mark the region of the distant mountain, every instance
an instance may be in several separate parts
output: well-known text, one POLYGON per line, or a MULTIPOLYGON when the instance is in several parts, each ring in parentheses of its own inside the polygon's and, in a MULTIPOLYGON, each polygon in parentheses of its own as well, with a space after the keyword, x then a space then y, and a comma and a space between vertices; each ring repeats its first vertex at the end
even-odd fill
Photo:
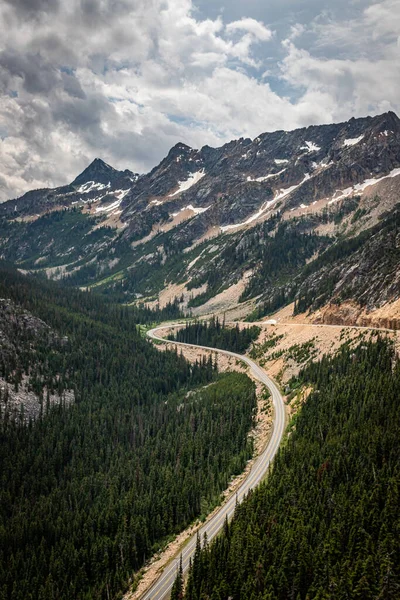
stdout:
POLYGON ((115 169, 97 157, 71 184, 53 189, 47 188, 30 191, 19 198, 5 202, 0 207, 0 214, 24 217, 37 216, 51 210, 69 207, 76 204, 81 205, 106 198, 110 200, 118 198, 121 192, 127 192, 140 176, 128 170, 120 171, 115 169))
POLYGON ((100 159, 96 157, 91 164, 70 184, 75 187, 81 186, 89 182, 99 183, 107 185, 116 179, 117 177, 122 175, 122 172, 118 171, 100 159))
MULTIPOLYGON (((323 200, 329 201, 344 195, 350 195, 365 186, 367 181, 389 174, 400 165, 400 121, 394 113, 387 113, 378 117, 351 120, 347 123, 310 127, 288 132, 281 131, 262 134, 254 140, 240 139, 216 149, 206 146, 199 151, 178 143, 157 167, 143 177, 122 202, 122 221, 130 221, 131 217, 144 210, 153 213, 155 223, 163 211, 168 210, 169 215, 188 206, 193 206, 192 214, 201 209, 205 214, 201 218, 203 230, 212 225, 220 227, 224 231, 260 221, 271 210, 298 208, 323 200)), ((133 232, 141 234, 141 225, 136 221, 131 226, 133 232)))
POLYGON ((260 134, 255 140, 240 138, 217 148, 206 146, 198 150, 181 143, 176 144, 159 164, 147 174, 139 175, 126 170, 120 172, 97 157, 70 185, 50 190, 36 190, 0 206, 0 214, 4 215, 0 245, 2 256, 25 269, 45 271, 50 277, 67 277, 70 285, 96 285, 98 289, 116 294, 122 299, 153 298, 169 284, 179 282, 183 306, 190 305, 196 311, 208 311, 210 300, 232 285, 239 285, 232 294, 232 304, 244 299, 264 307, 266 296, 279 297, 283 303, 295 297, 294 286, 289 294, 285 276, 292 282, 304 262, 309 262, 337 239, 351 238, 376 225, 384 215, 395 208, 399 200, 400 178, 400 120, 393 112, 376 116, 350 120, 344 123, 307 127, 288 132, 282 131, 260 134), (285 271, 272 276, 267 250, 278 255, 275 264, 287 261, 285 271), (316 238, 312 244, 302 235, 316 238))
POLYGON ((127 187, 138 180, 139 175, 134 173, 127 169, 124 171, 118 171, 99 158, 98 157, 70 184, 78 190, 82 190, 87 193, 89 187, 93 188, 97 185, 98 189, 105 189, 100 187, 101 185, 111 189, 117 185, 125 184, 127 187))

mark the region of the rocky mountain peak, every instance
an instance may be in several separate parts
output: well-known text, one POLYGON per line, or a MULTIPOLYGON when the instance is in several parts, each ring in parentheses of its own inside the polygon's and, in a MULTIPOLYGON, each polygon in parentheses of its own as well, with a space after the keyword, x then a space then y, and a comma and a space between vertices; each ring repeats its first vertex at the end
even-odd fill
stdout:
POLYGON ((12 215, 37 215, 53 207, 97 204, 93 209, 97 215, 119 210, 114 216, 123 226, 125 239, 145 237, 158 227, 175 227, 181 216, 187 220, 188 239, 202 235, 212 228, 232 232, 248 226, 252 227, 275 211, 297 216, 328 207, 360 193, 386 179, 391 180, 398 176, 400 168, 400 120, 392 111, 378 116, 355 118, 343 123, 308 126, 290 131, 280 130, 262 133, 254 139, 240 138, 215 148, 206 145, 197 150, 182 142, 176 143, 161 162, 148 173, 138 176, 127 170, 118 171, 97 157, 66 189, 40 190, 3 205, 2 213, 12 215))
POLYGON ((371 129, 377 133, 385 133, 383 132, 392 133, 400 133, 400 119, 394 112, 390 111, 374 118, 373 119, 371 129))
POLYGON ((194 150, 191 147, 184 143, 180 142, 176 143, 171 149, 168 154, 169 157, 174 157, 182 153, 186 154, 194 150))
POLYGON ((122 174, 99 158, 95 158, 85 170, 73 181, 71 185, 76 186, 80 186, 91 181, 106 185, 122 174))

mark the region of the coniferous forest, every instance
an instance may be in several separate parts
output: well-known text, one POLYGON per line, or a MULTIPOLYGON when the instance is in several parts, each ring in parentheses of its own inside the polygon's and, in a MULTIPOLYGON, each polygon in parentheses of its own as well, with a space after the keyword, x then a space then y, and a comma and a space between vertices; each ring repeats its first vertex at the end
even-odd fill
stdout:
MULTIPOLYGON (((292 424, 287 443, 281 448, 267 481, 251 493, 237 509, 233 522, 225 524, 224 531, 214 543, 201 549, 199 541, 185 592, 185 600, 213 599, 318 600, 372 599, 398 600, 400 596, 400 515, 399 511, 400 457, 398 436, 400 429, 400 363, 387 341, 379 341, 351 350, 347 345, 336 358, 324 358, 321 362, 312 364, 300 374, 300 383, 313 387, 313 392, 292 424)), ((174 587, 173 600, 183 594, 179 576, 174 587)))
MULTIPOLYGON (((39 383, 53 385, 56 369, 59 389, 74 388, 75 402, 69 405, 49 406, 43 393, 43 405, 39 417, 25 424, 7 408, 2 415, 0 427, 0 599, 107 599, 116 597, 128 580, 167 539, 216 505, 231 476, 242 471, 253 449, 247 435, 253 423, 255 400, 254 384, 244 375, 236 373, 219 375, 211 359, 191 365, 176 352, 160 352, 140 336, 136 323, 137 313, 111 304, 93 295, 71 290, 61 290, 54 284, 28 278, 2 265, 0 275, 0 295, 43 320, 61 340, 61 344, 38 347, 23 335, 24 353, 16 359, 28 375, 33 372, 40 393, 39 383)), ((13 378, 8 361, 3 376, 13 378)))
POLYGON ((170 335, 168 339, 181 342, 213 347, 227 350, 238 353, 244 353, 248 348, 251 342, 257 339, 261 331, 259 327, 255 326, 246 327, 241 329, 238 324, 234 327, 225 327, 225 324, 220 322, 219 317, 212 317, 209 322, 196 321, 192 323, 187 323, 185 327, 177 330, 175 334, 170 335))

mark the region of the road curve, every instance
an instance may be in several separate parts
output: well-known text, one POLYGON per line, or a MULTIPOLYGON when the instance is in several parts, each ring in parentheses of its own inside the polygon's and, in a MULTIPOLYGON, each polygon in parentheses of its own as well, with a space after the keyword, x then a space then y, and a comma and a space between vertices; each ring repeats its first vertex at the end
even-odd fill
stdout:
MULTIPOLYGON (((232 356, 248 364, 253 375, 268 387, 272 397, 275 416, 272 435, 267 446, 254 463, 249 474, 238 489, 221 507, 215 515, 206 522, 199 532, 201 540, 206 532, 209 542, 216 536, 223 526, 226 517, 231 518, 234 512, 236 501, 241 502, 250 489, 258 485, 267 472, 270 463, 278 450, 285 428, 286 414, 283 399, 276 385, 258 365, 248 357, 224 350, 184 343, 172 342, 175 344, 209 350, 232 356)), ((176 576, 179 556, 166 566, 162 573, 151 587, 141 596, 141 600, 162 600, 169 597, 171 588, 176 576)), ((188 568, 190 558, 194 555, 197 534, 192 536, 182 551, 182 562, 184 573, 188 568)), ((172 325, 154 328, 146 333, 153 340, 167 341, 156 334, 164 329, 170 329, 172 325)))

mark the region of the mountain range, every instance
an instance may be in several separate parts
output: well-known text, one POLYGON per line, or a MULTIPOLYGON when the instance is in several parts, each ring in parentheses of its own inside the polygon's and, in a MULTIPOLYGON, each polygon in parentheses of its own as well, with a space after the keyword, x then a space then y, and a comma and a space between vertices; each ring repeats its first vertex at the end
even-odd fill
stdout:
POLYGON ((227 310, 241 304, 241 315, 261 316, 293 300, 298 308, 317 309, 333 300, 342 301, 353 295, 358 304, 371 310, 398 298, 400 288, 395 261, 375 268, 386 243, 396 248, 397 230, 391 226, 395 220, 400 184, 400 120, 393 112, 377 116, 355 119, 343 123, 308 127, 288 132, 263 133, 253 140, 241 138, 217 148, 206 146, 198 150, 179 142, 150 173, 139 175, 128 170, 119 171, 97 158, 69 185, 51 189, 34 190, 1 205, 0 251, 3 258, 17 264, 21 270, 43 273, 52 278, 62 278, 69 284, 115 294, 126 303, 139 299, 162 304, 178 296, 183 310, 190 308, 197 314, 212 312, 216 306, 227 310), (324 290, 319 285, 321 269, 329 270, 330 277, 324 277, 324 290), (375 282, 373 294, 367 283, 372 275, 375 282), (349 285, 358 288, 349 295, 349 285))

